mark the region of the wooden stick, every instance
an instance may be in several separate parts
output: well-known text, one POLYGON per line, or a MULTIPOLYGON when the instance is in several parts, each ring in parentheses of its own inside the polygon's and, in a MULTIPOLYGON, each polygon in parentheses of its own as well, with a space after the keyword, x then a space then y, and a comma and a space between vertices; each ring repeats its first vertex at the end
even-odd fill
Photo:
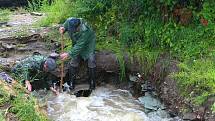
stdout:
MULTIPOLYGON (((61 74, 60 87, 60 91, 62 91, 63 80, 64 72, 64 61, 62 61, 61 66, 61 74)), ((64 37, 62 33, 61 35, 61 51, 63 54, 64 50, 64 37)))

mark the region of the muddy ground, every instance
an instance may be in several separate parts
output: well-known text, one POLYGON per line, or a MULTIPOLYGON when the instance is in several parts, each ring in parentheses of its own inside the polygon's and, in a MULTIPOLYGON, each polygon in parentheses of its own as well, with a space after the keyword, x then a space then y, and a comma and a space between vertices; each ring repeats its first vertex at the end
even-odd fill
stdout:
POLYGON ((38 52, 42 54, 49 54, 46 52, 51 49, 52 43, 47 43, 42 39, 41 34, 46 32, 46 29, 42 28, 35 27, 34 24, 43 17, 41 16, 34 16, 29 13, 21 13, 15 14, 15 13, 11 15, 9 21, 5 23, 0 26, 0 63, 3 65, 10 65, 19 60, 25 57, 34 53, 34 52, 38 52))
MULTIPOLYGON (((40 54, 49 56, 50 55, 60 48, 60 40, 57 40, 57 38, 52 38, 51 40, 47 40, 47 37, 50 32, 54 30, 58 30, 58 26, 46 28, 34 26, 42 17, 43 19, 43 14, 18 13, 14 14, 10 15, 10 20, 6 23, 2 24, 0 28, 0 64, 3 68, 5 70, 9 72, 15 63, 23 59, 36 53, 40 53, 40 54)), ((118 80, 119 72, 119 66, 118 61, 116 57, 113 53, 106 51, 96 52, 97 68, 97 77, 98 83, 109 80, 115 78, 114 80, 118 80)), ((88 75, 87 64, 82 61, 80 65, 82 65, 79 70, 78 77, 78 81, 76 81, 80 83, 84 82, 87 83, 88 75)), ((60 67, 53 73, 56 77, 60 78, 60 67)), ((65 62, 64 76, 66 76, 68 69, 68 63, 65 62)), ((63 79, 66 80, 67 78, 63 79)))

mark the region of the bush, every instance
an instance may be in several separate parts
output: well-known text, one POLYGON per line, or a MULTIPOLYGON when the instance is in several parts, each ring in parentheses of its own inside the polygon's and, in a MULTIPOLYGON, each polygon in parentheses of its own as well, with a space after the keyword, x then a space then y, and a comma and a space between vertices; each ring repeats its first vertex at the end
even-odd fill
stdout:
POLYGON ((180 72, 172 75, 176 80, 177 78, 180 87, 180 91, 181 91, 183 95, 190 99, 194 104, 199 105, 203 104, 205 100, 207 100, 208 97, 213 96, 214 96, 215 92, 215 63, 213 60, 205 59, 198 59, 200 60, 195 60, 192 62, 186 62, 182 63, 179 65, 180 69, 180 72))
POLYGON ((68 0, 55 0, 52 4, 51 6, 46 6, 48 5, 42 6, 40 10, 46 13, 47 15, 47 17, 43 19, 40 23, 41 26, 48 26, 54 24, 52 23, 56 24, 63 23, 67 18, 72 17, 78 17, 77 13, 78 14, 81 10, 82 12, 81 4, 80 4, 81 2, 77 0, 78 1, 68 0))

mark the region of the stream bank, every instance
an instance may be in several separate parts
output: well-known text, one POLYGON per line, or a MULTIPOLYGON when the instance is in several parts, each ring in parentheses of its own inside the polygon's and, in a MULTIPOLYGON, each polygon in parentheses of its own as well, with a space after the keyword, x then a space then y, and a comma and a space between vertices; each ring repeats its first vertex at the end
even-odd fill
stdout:
POLYGON ((158 93, 160 98, 167 108, 172 115, 180 115, 184 120, 199 121, 215 121, 215 115, 212 111, 210 106, 215 102, 215 97, 211 97, 207 99, 203 105, 197 106, 193 104, 188 100, 185 97, 181 96, 183 94, 179 90, 178 82, 171 76, 171 74, 179 72, 179 66, 178 68, 179 61, 174 60, 169 58, 169 56, 164 55, 159 57, 152 71, 148 76, 148 81, 149 79, 151 83, 158 93))
MULTIPOLYGON (((214 117, 211 112, 209 108, 203 106, 203 110, 201 107, 192 107, 192 105, 184 101, 183 97, 180 97, 180 93, 177 88, 177 82, 169 77, 170 73, 178 71, 177 62, 166 57, 161 57, 157 62, 154 67, 153 71, 143 80, 141 82, 148 80, 151 84, 150 86, 154 87, 157 93, 158 91, 159 96, 169 109, 170 115, 174 117, 178 115, 182 116, 185 120, 199 120, 214 121, 214 117), (189 112, 184 112, 183 109, 189 109, 189 112)), ((20 59, 32 54, 36 51, 42 54, 47 54, 55 48, 57 44, 56 45, 57 40, 49 42, 53 43, 45 43, 48 41, 44 41, 44 36, 42 35, 47 33, 48 29, 42 29, 45 31, 41 32, 30 30, 35 33, 28 35, 24 35, 16 37, 12 36, 5 37, 0 39, 1 45, 1 50, 2 54, 0 59, 3 66, 9 70, 13 63, 20 59), (47 48, 48 45, 51 48, 47 48)), ((106 82, 114 84, 119 83, 119 73, 120 69, 118 61, 116 57, 112 52, 103 51, 101 52, 97 52, 97 68, 98 66, 97 73, 97 82, 98 86, 102 84, 102 82, 106 82)), ((143 96, 142 90, 141 83, 135 83, 130 85, 134 87, 130 90, 136 98, 143 96)), ((87 73, 83 66, 79 74, 80 79, 84 82, 87 77, 87 73)), ((140 66, 133 63, 130 69, 128 66, 127 69, 131 72, 129 73, 139 72, 138 68, 140 66)), ((123 85, 117 85, 126 89, 130 89, 128 82, 123 85)), ((1 34, 5 35, 5 33, 11 33, 4 30, 11 27, 6 27, 1 30, 1 34)), ((68 96, 69 100, 76 99, 75 97, 71 98, 67 95, 66 95, 64 99, 68 96)), ((110 90, 107 92, 111 92, 110 90)), ((78 82, 82 83, 81 81, 78 82)), ((144 116, 146 115, 142 114, 144 116)))

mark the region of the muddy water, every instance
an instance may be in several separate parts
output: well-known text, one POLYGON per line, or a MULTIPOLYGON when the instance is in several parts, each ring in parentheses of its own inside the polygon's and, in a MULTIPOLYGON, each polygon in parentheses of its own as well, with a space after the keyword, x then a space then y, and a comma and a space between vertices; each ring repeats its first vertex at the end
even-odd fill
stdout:
POLYGON ((129 92, 125 90, 117 89, 111 86, 104 86, 102 87, 98 87, 94 92, 93 91, 89 97, 78 97, 64 93, 63 93, 56 97, 57 96, 50 96, 48 99, 48 114, 50 119, 54 121, 179 121, 179 119, 175 118, 169 118, 168 114, 166 112, 162 112, 162 116, 158 111, 149 113, 148 114, 144 113, 144 108, 142 104, 137 100, 135 100, 129 92))

